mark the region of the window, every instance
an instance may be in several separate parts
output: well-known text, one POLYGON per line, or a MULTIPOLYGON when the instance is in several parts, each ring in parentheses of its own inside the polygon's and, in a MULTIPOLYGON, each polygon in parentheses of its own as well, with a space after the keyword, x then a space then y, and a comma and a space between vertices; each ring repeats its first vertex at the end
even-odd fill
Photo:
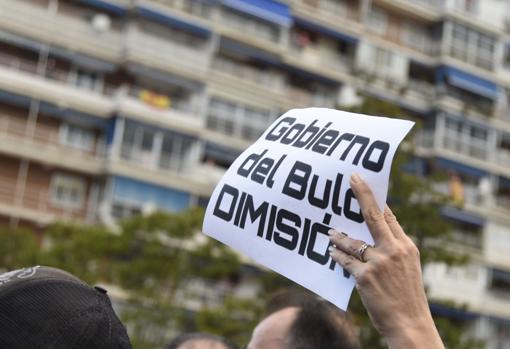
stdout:
POLYGON ((482 159, 485 159, 489 150, 488 136, 489 130, 480 126, 463 122, 461 120, 448 117, 445 122, 444 144, 445 148, 474 157, 482 159))
POLYGON ((388 22, 387 14, 382 10, 378 8, 372 8, 368 15, 368 18, 367 25, 369 29, 379 34, 385 34, 387 30, 387 20, 388 22))
POLYGON ((455 0, 455 9, 459 11, 471 14, 477 14, 478 12, 478 5, 479 5, 477 0, 455 0))
POLYGON ((336 15, 340 15, 345 16, 347 12, 347 6, 344 0, 319 0, 324 10, 336 15))
POLYGON ((488 70, 492 70, 495 53, 495 47, 496 39, 488 35, 486 35, 470 28, 468 28, 458 24, 453 24, 452 35, 452 42, 450 48, 450 55, 455 58, 472 64, 488 70))
POLYGON ((213 98, 210 103, 209 112, 207 123, 208 128, 225 134, 229 134, 240 138, 244 138, 249 140, 253 140, 260 136, 271 122, 271 112, 268 110, 235 104, 218 98, 213 98))
POLYGON ((115 219, 120 220, 132 217, 133 216, 142 214, 142 208, 140 204, 137 204, 117 201, 113 203, 112 208, 112 215, 115 219))
POLYGON ((189 165, 191 161, 191 156, 193 148, 193 144, 192 140, 186 137, 175 134, 165 134, 163 137, 162 146, 159 161, 159 168, 164 169, 168 169, 176 171, 181 171, 189 165))
POLYGON ((154 159, 153 147, 155 131, 127 122, 125 127, 121 149, 121 157, 127 160, 133 161, 143 165, 152 166, 154 159))
POLYGON ((70 75, 73 83, 78 87, 82 89, 94 91, 101 91, 103 82, 102 77, 98 72, 89 71, 82 68, 75 68, 72 74, 70 75))
POLYGON ((121 157, 126 160, 151 168, 176 171, 181 171, 185 169, 192 163, 194 155, 198 155, 196 151, 196 142, 193 138, 176 133, 164 132, 160 130, 156 131, 142 125, 137 125, 131 122, 127 122, 124 130, 124 134, 121 149, 121 157))
POLYGON ((492 269, 491 272, 491 280, 490 278, 489 288, 494 291, 500 291, 506 293, 510 292, 510 272, 504 270, 496 269, 492 269))
POLYGON ((51 199, 53 204, 59 206, 66 208, 76 209, 82 207, 85 199, 86 186, 85 182, 82 178, 74 176, 61 174, 55 174, 52 179, 50 188, 51 192, 51 199))
POLYGON ((506 43, 504 47, 503 60, 503 66, 506 70, 510 70, 510 43, 506 43))
POLYGON ((61 144, 74 148, 85 151, 91 151, 93 147, 94 139, 94 135, 92 130, 81 127, 76 125, 68 124, 63 124, 60 129, 59 137, 61 144))

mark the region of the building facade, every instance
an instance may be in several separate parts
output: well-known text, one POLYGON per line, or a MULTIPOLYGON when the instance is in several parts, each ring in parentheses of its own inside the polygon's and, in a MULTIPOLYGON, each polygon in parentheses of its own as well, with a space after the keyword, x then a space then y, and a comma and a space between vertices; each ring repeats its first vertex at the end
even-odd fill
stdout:
POLYGON ((469 266, 454 268, 433 264, 424 271, 434 312, 468 323, 474 335, 486 340, 490 349, 510 348, 510 67, 510 3, 505 0, 284 0, 1 0, 0 11, 0 224, 42 227, 58 219, 110 223, 118 219, 156 209, 179 211, 191 205, 203 205, 227 167, 279 115, 290 108, 316 106, 333 108, 354 103, 358 92, 397 103, 406 111, 422 119, 424 127, 417 138, 417 171, 426 175, 435 165, 451 177, 437 188, 452 195, 458 205, 443 208, 443 215, 454 223, 458 248, 473 255, 469 266), (452 300, 467 307, 462 312, 439 304, 452 300))

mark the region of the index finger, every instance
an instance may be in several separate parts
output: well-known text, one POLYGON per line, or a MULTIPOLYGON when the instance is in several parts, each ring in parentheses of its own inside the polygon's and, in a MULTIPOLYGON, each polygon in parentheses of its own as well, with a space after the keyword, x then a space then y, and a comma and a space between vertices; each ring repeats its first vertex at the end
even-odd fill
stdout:
POLYGON ((389 227, 384 218, 383 214, 379 208, 371 190, 367 184, 363 181, 359 175, 354 173, 350 178, 350 184, 353 191, 360 206, 362 214, 376 245, 384 241, 393 239, 393 235, 389 227))

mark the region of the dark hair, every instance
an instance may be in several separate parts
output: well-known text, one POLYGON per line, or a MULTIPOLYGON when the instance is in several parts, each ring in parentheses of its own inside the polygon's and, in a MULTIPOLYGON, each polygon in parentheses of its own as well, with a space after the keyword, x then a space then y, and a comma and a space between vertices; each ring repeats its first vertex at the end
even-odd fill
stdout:
POLYGON ((178 336, 173 339, 168 345, 165 349, 178 349, 179 347, 187 342, 194 341, 200 341, 198 340, 209 341, 219 343, 223 345, 228 349, 238 349, 235 345, 226 339, 222 337, 206 333, 186 333, 178 336))
POLYGON ((299 311, 296 318, 291 326, 289 333, 289 340, 286 348, 291 349, 359 349, 359 344, 352 325, 346 314, 330 303, 314 295, 309 294, 302 291, 285 291, 275 295, 268 304, 268 310, 272 313, 288 307, 298 307, 299 311))

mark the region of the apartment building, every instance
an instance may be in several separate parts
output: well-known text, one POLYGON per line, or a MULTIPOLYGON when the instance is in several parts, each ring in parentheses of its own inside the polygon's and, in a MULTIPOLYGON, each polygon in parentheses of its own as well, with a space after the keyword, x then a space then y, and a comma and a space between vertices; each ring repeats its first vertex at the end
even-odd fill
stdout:
POLYGON ((473 334, 487 340, 489 349, 510 348, 510 119, 510 3, 504 0, 163 0, 1 0, 0 9, 0 224, 42 227, 58 219, 110 223, 133 214, 157 209, 178 211, 195 204, 203 205, 226 168, 278 115, 291 108, 312 106, 335 107, 356 102, 356 91, 394 102, 423 120, 424 129, 417 138, 417 171, 424 174, 438 165, 451 179, 437 186, 439 190, 452 194, 459 205, 443 208, 444 217, 454 222, 458 248, 473 255, 469 266, 454 268, 433 264, 425 269, 427 286, 434 301, 433 311, 469 324, 473 334), (467 307, 462 311, 439 305, 452 300, 467 307))

